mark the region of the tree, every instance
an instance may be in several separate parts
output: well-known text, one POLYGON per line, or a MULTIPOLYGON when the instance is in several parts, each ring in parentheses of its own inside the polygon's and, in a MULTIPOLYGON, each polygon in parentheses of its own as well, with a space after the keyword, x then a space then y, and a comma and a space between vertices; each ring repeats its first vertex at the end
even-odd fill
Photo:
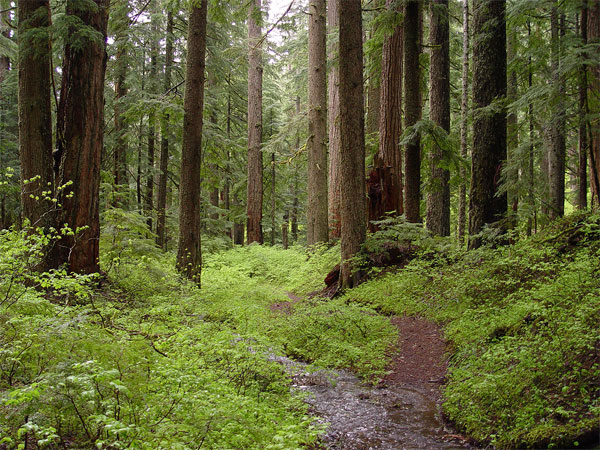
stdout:
POLYGON ((366 236, 365 169, 364 99, 363 84, 362 14, 360 0, 339 0, 339 68, 340 86, 339 91, 341 147, 340 170, 341 192, 341 254, 342 260, 340 281, 343 288, 350 288, 357 284, 359 276, 357 269, 350 259, 358 254, 366 236))
POLYGON ((177 261, 178 270, 195 283, 200 284, 201 270, 201 241, 200 230, 201 226, 200 177, 202 158, 202 141, 205 67, 207 12, 207 0, 201 0, 200 6, 192 6, 190 14, 188 29, 188 44, 186 74, 186 83, 184 103, 184 121, 180 187, 179 234, 177 261))
MULTIPOLYGON (((157 206, 157 244, 164 250, 166 250, 167 241, 166 230, 166 207, 168 170, 170 133, 169 126, 169 114, 164 112, 160 119, 161 125, 161 132, 162 136, 160 150, 159 176, 157 206)), ((168 11, 167 16, 164 81, 163 88, 166 95, 171 87, 171 76, 173 61, 173 45, 174 35, 173 37, 174 21, 172 11, 168 11)))
POLYGON ((555 219, 564 215, 565 184, 565 168, 566 148, 565 139, 564 80, 560 73, 561 69, 561 44, 564 18, 559 19, 559 14, 556 4, 551 9, 551 32, 552 36, 551 47, 551 64, 553 93, 552 98, 553 114, 550 126, 550 140, 551 145, 548 154, 549 214, 550 219, 555 219))
MULTIPOLYGON (((328 128, 329 141, 328 194, 328 203, 330 235, 331 238, 339 238, 341 234, 340 195, 340 175, 339 173, 341 152, 340 127, 339 82, 339 65, 335 62, 331 65, 328 80, 328 113, 329 117, 328 128)), ((330 33, 335 32, 339 25, 339 6, 340 0, 328 0, 327 11, 327 19, 330 33)), ((336 38, 329 46, 328 60, 335 61, 337 57, 339 49, 339 44, 336 38)))
MULTIPOLYGON (((156 136, 156 113, 153 108, 149 112, 148 119, 147 156, 146 190, 144 206, 146 215, 148 216, 147 223, 151 232, 153 228, 153 222, 152 218, 154 207, 154 175, 156 136)), ((156 95, 157 91, 158 60, 158 43, 156 39, 151 39, 150 46, 150 54, 149 93, 156 95)), ((158 27, 156 15, 157 1, 153 0, 151 4, 151 29, 153 34, 158 35, 158 27)))
POLYGON ((28 219, 31 225, 45 227, 52 224, 48 209, 48 204, 44 199, 44 192, 53 193, 51 103, 50 52, 51 52, 49 31, 50 23, 50 9, 48 0, 18 1, 19 30, 18 96, 19 134, 19 147, 21 174, 21 199, 24 218, 28 219))
POLYGON ((402 156, 400 144, 400 139, 402 132, 402 93, 403 57, 403 28, 399 6, 394 0, 386 0, 386 7, 394 16, 395 26, 392 33, 385 38, 382 51, 381 92, 379 123, 379 147, 374 164, 374 168, 369 177, 369 227, 374 232, 376 228, 371 222, 383 219, 386 213, 394 212, 398 215, 402 215, 404 211, 403 203, 402 156))
MULTIPOLYGON (((450 68, 448 0, 433 0, 430 5, 430 34, 431 56, 430 79, 430 119, 449 134, 450 130, 450 68)), ((439 166, 444 157, 444 151, 438 143, 434 143, 430 154, 431 174, 431 189, 427 197, 427 228, 435 234, 442 236, 450 236, 450 189, 449 184, 450 174, 449 170, 439 166)))
POLYGON ((123 114, 124 99, 127 94, 127 88, 126 79, 128 67, 127 58, 127 34, 129 23, 128 10, 129 2, 125 1, 114 4, 114 12, 113 17, 115 32, 115 39, 117 48, 116 59, 115 101, 114 108, 114 131, 116 135, 116 144, 114 148, 114 170, 115 198, 115 204, 119 205, 123 203, 125 194, 123 190, 128 184, 127 161, 127 147, 126 130, 127 124, 123 114))
POLYGON ((68 0, 66 7, 66 14, 78 20, 70 22, 63 61, 61 91, 57 114, 57 159, 60 163, 57 177, 57 188, 61 189, 58 198, 62 208, 59 214, 59 226, 65 224, 76 234, 66 234, 54 246, 52 262, 56 267, 66 263, 70 271, 80 273, 92 273, 98 271, 100 227, 99 218, 100 160, 103 143, 103 130, 104 84, 106 65, 106 42, 109 0, 96 0, 85 8, 77 0, 68 0))
POLYGON ((248 167, 247 190, 247 244, 254 242, 263 243, 262 220, 263 194, 263 178, 262 129, 262 80, 263 76, 261 23, 262 21, 261 0, 253 0, 250 5, 248 19, 249 58, 248 75, 248 167))
MULTIPOLYGON (((460 134, 461 158, 466 159, 468 155, 468 125, 469 103, 469 93, 468 89, 469 85, 468 77, 469 73, 469 0, 464 0, 463 6, 462 67, 461 117, 460 134)), ((457 231, 459 243, 463 245, 466 226, 466 184, 467 174, 465 168, 461 165, 460 173, 461 181, 459 189, 458 210, 458 227, 457 231)))
MULTIPOLYGON (((404 63, 404 89, 405 111, 405 128, 414 126, 421 118, 421 71, 419 59, 421 50, 420 40, 422 16, 421 11, 421 2, 417 0, 409 0, 405 3, 404 16, 404 30, 403 41, 404 63)), ((405 147, 405 180, 404 211, 407 221, 415 223, 420 221, 420 206, 421 194, 420 190, 421 178, 420 174, 421 168, 421 148, 420 137, 418 132, 405 147)))
MULTIPOLYGON (((587 108, 588 73, 586 60, 587 56, 586 52, 582 52, 582 58, 583 62, 579 77, 578 95, 579 99, 578 154, 578 188, 577 205, 579 209, 583 209, 587 208, 587 192, 588 188, 587 165, 588 141, 587 118, 586 119, 587 108)), ((582 46, 586 46, 588 40, 587 25, 588 18, 587 5, 587 0, 582 0, 581 13, 579 25, 579 33, 582 46)))
POLYGON ((499 194, 501 167, 506 158, 506 119, 505 108, 500 104, 506 95, 507 84, 506 65, 506 45, 505 0, 475 0, 473 20, 473 105, 474 111, 471 185, 469 199, 469 248, 478 248, 482 243, 482 239, 478 235, 485 225, 496 224, 499 231, 503 231, 505 217, 507 209, 507 193, 499 194))
POLYGON ((326 59, 326 5, 325 0, 311 0, 309 4, 309 127, 308 150, 308 196, 307 219, 307 245, 313 245, 320 242, 328 242, 328 236, 327 167, 327 86, 326 59))
MULTIPOLYGON (((591 201, 592 207, 600 207, 600 127, 598 111, 600 111, 598 99, 600 91, 600 64, 595 63, 589 66, 589 76, 590 74, 588 101, 589 101, 590 133, 589 149, 590 157, 590 181, 592 194, 591 201)), ((588 5, 588 37, 590 43, 598 43, 600 40, 600 0, 591 0, 588 5)), ((597 58, 599 52, 597 47, 594 56, 597 58)))

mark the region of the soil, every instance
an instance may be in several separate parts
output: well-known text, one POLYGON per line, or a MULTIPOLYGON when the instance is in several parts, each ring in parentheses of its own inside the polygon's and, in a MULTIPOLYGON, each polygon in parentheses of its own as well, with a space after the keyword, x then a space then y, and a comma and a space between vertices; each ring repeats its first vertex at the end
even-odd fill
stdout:
POLYGON ((441 397, 441 387, 445 381, 445 377, 447 369, 446 350, 446 343, 443 337, 442 330, 435 324, 427 320, 416 317, 394 317, 390 320, 399 330, 398 348, 388 369, 392 372, 383 379, 384 385, 392 385, 413 386, 427 392, 431 400, 439 404, 441 397))
MULTIPOLYGON (((335 370, 311 372, 304 364, 280 356, 274 358, 285 365, 292 378, 294 388, 310 393, 306 400, 319 423, 328 423, 327 432, 321 436, 321 444, 314 448, 333 450, 411 450, 430 449, 449 450, 473 448, 464 437, 457 434, 444 423, 441 412, 441 388, 445 380, 447 365, 446 355, 447 349, 441 328, 426 319, 415 317, 392 317, 391 322, 398 328, 399 342, 392 352, 388 375, 376 387, 368 387, 349 371, 335 370)), ((286 314, 292 313, 292 305, 303 299, 288 293, 289 300, 272 305, 270 310, 286 314)))

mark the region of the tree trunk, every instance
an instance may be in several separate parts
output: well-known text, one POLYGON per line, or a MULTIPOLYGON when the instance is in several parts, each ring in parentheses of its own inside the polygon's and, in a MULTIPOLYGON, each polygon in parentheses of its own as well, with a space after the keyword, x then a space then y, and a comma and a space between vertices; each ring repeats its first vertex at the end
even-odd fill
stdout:
POLYGON ((126 200, 126 189, 128 184, 127 175, 127 141, 125 136, 127 124, 122 114, 124 98, 127 94, 126 78, 127 72, 127 50, 126 45, 129 20, 127 13, 128 6, 128 2, 120 2, 115 8, 115 27, 117 30, 115 38, 117 47, 115 66, 116 73, 115 88, 114 117, 114 129, 116 136, 116 142, 114 150, 114 173, 115 193, 114 204, 122 206, 126 200))
MULTIPOLYGON (((535 202, 535 190, 534 167, 535 158, 534 135, 533 103, 530 101, 528 105, 529 138, 528 173, 528 200, 530 211, 530 215, 527 222, 526 235, 531 236, 533 230, 537 231, 537 212, 535 202)), ((528 89, 532 89, 533 83, 532 55, 530 55, 528 59, 528 89)), ((527 21, 528 37, 528 45, 531 46, 531 24, 529 20, 527 21)))
POLYGON ((375 168, 369 173, 368 190, 368 206, 369 228, 372 233, 378 228, 371 222, 383 219, 386 213, 395 211, 395 215, 403 215, 403 205, 402 156, 400 144, 400 137, 402 133, 402 80, 403 30, 401 13, 397 4, 392 0, 386 0, 387 9, 394 12, 397 24, 392 34, 385 39, 382 50, 381 93, 379 123, 379 148, 374 163, 375 168))
MULTIPOLYGON (((579 84, 578 88, 579 100, 579 112, 578 143, 578 186, 577 205, 579 209, 587 209, 587 157, 588 147, 586 114, 587 116, 587 91, 588 87, 587 74, 587 65, 586 61, 587 57, 586 53, 582 53, 581 57, 583 61, 582 68, 579 75, 579 84)), ((588 36, 587 29, 587 0, 583 0, 581 8, 580 33, 581 43, 582 46, 587 45, 588 36)))
MULTIPOLYGON (((469 0, 463 1, 463 31, 462 62, 462 83, 461 106, 460 142, 461 148, 460 152, 462 160, 467 160, 468 154, 468 125, 469 103, 469 84, 468 80, 469 70, 469 0)), ((466 227, 466 189, 467 171, 463 164, 461 164, 460 171, 460 179, 458 213, 458 240, 461 246, 463 246, 466 227)))
POLYGON ((498 194, 501 180, 502 163, 506 158, 506 115, 503 107, 492 108, 492 111, 486 110, 494 101, 502 101, 506 95, 507 84, 506 65, 506 45, 505 0, 475 0, 473 25, 474 31, 473 44, 473 106, 475 110, 473 128, 472 171, 469 210, 469 248, 478 248, 482 243, 482 238, 476 235, 480 233, 485 225, 495 224, 499 232, 504 232, 504 221, 507 210, 507 194, 498 194))
MULTIPOLYGON (((508 199, 508 207, 510 211, 510 219, 507 224, 512 228, 516 228, 519 197, 519 191, 518 187, 519 181, 519 162, 516 155, 519 144, 519 137, 518 116, 516 112, 510 112, 507 116, 507 153, 508 159, 507 164, 508 170, 506 183, 508 183, 507 195, 508 199)), ((507 103, 511 103, 517 100, 518 91, 517 71, 513 68, 507 73, 507 103)), ((507 39, 507 53, 508 65, 516 56, 517 30, 513 29, 507 39)))
POLYGON ((202 0, 198 8, 194 5, 191 9, 188 28, 188 44, 186 74, 186 84, 184 100, 184 122, 180 185, 179 226, 179 241, 177 259, 177 269, 189 279, 199 285, 201 280, 201 237, 200 233, 201 223, 201 183, 199 175, 201 171, 202 159, 202 140, 206 39, 207 17, 207 0, 202 0))
POLYGON ((340 107, 341 155, 340 161, 341 195, 341 256, 342 260, 340 281, 342 288, 350 288, 357 284, 360 275, 356 266, 349 260, 358 254, 366 236, 365 170, 364 98, 363 83, 362 17, 360 0, 342 0, 340 4, 339 17, 339 65, 340 89, 339 93, 340 107))
POLYGON ((292 195, 293 193, 293 199, 291 217, 291 233, 292 243, 296 243, 298 239, 298 224, 299 206, 298 191, 298 187, 297 172, 294 175, 294 181, 292 195))
MULTIPOLYGON (((340 204, 340 176, 339 172, 340 162, 340 150, 341 146, 340 133, 339 78, 339 68, 338 64, 332 64, 330 70, 328 78, 328 114, 329 118, 328 125, 329 144, 328 187, 328 208, 329 236, 333 239, 340 239, 341 231, 340 204)), ((327 21, 328 21, 329 33, 333 33, 338 27, 339 4, 340 0, 328 0, 327 21)), ((339 44, 335 38, 329 45, 328 59, 333 62, 338 56, 339 44)))
POLYGON ((326 56, 326 7, 325 0, 311 0, 309 6, 309 85, 308 126, 309 130, 308 147, 308 199, 306 232, 307 236, 307 245, 311 246, 317 243, 328 241, 327 162, 327 89, 326 56))
MULTIPOLYGON (((380 116, 381 110, 381 85, 382 59, 377 51, 374 56, 370 58, 370 62, 366 65, 370 66, 368 71, 367 106, 366 129, 366 134, 370 135, 379 131, 380 116)), ((374 21, 373 26, 369 33, 369 38, 373 38, 378 31, 379 27, 378 21, 374 21)), ((373 9, 382 8, 387 2, 383 0, 375 0, 371 3, 373 9)))
MULTIPOLYGON (((146 177, 145 212, 149 229, 153 231, 153 219, 152 219, 154 207, 154 176, 156 132, 156 111, 151 107, 148 117, 148 148, 147 163, 148 167, 146 177)), ((151 39, 150 48, 150 58, 149 93, 154 96, 158 91, 156 82, 157 78, 158 43, 156 39, 151 39)), ((158 27, 156 19, 152 19, 151 28, 155 36, 158 35, 158 27)), ((152 0, 151 12, 156 13, 157 5, 156 0, 152 0)))
POLYGON ((75 25, 68 32, 63 60, 61 94, 57 112, 58 156, 61 162, 56 185, 60 187, 72 183, 58 194, 59 202, 62 206, 58 222, 60 228, 64 223, 77 234, 66 235, 54 245, 53 262, 55 266, 67 264, 69 270, 78 273, 92 273, 98 271, 99 243, 100 234, 99 213, 100 161, 103 144, 103 134, 104 82, 107 58, 106 51, 106 39, 109 5, 109 0, 94 0, 96 8, 82 8, 78 1, 68 0, 66 7, 67 16, 76 16, 81 23, 92 28, 103 37, 102 43, 92 39, 82 41, 80 36, 77 47, 71 45, 74 34, 79 31, 75 25))
POLYGON ((551 13, 551 62, 553 93, 552 98, 553 114, 550 133, 551 145, 548 155, 549 210, 549 219, 555 219, 564 216, 565 182, 565 160, 566 156, 565 133, 564 84, 564 80, 560 73, 561 59, 561 25, 564 19, 560 18, 560 25, 557 6, 553 6, 551 13))
MULTIPOLYGON (((49 34, 50 18, 50 9, 48 0, 18 1, 19 30, 18 100, 20 172, 21 170, 21 200, 24 219, 28 219, 31 226, 44 227, 51 225, 50 209, 52 204, 44 198, 52 196, 53 177, 51 107, 50 38, 49 34)), ((7 65, 3 65, 0 77, 4 76, 7 65)))
MULTIPOLYGON (((408 0, 405 4, 403 45, 404 59, 404 89, 405 111, 405 128, 413 126, 421 119, 421 72, 419 59, 420 53, 421 5, 419 0, 408 0)), ((416 135, 406 146, 405 153, 405 181, 404 212, 408 222, 416 223, 420 221, 420 200, 421 196, 420 189, 421 180, 420 173, 421 160, 420 145, 420 136, 416 135)))
MULTIPOLYGON (((162 135, 160 153, 159 180, 157 206, 157 244, 164 250, 166 250, 167 241, 166 234, 166 213, 167 191, 168 166, 169 154, 169 113, 161 115, 161 133, 162 135)), ((173 18, 173 14, 170 10, 167 15, 166 43, 165 52, 166 52, 164 85, 163 88, 166 94, 171 87, 171 73, 173 61, 173 29, 174 23, 173 18)))
MULTIPOLYGON (((600 96, 600 65, 596 64, 589 67, 589 88, 590 92, 588 97, 590 122, 588 124, 590 137, 589 142, 590 166, 591 204, 594 209, 600 206, 600 109, 597 98, 600 96)), ((588 7, 588 37, 590 43, 598 43, 600 40, 600 0, 591 0, 588 7)), ((596 47, 596 54, 592 57, 597 58, 600 51, 596 47)))
POLYGON ((262 218, 263 196, 263 156, 261 147, 262 141, 262 82, 263 72, 262 49, 262 36, 261 27, 262 21, 261 0, 252 0, 249 10, 248 23, 249 51, 248 86, 248 164, 247 199, 247 240, 248 244, 255 242, 263 244, 262 218))
MULTIPOLYGON (((450 69, 448 0, 433 0, 430 6, 430 33, 431 55, 430 82, 430 119, 449 134, 450 130, 450 69)), ((438 162, 444 158, 444 150, 434 143, 430 154, 431 174, 431 184, 427 199, 427 228, 436 235, 445 236, 450 236, 450 189, 449 185, 450 171, 441 167, 438 162)))

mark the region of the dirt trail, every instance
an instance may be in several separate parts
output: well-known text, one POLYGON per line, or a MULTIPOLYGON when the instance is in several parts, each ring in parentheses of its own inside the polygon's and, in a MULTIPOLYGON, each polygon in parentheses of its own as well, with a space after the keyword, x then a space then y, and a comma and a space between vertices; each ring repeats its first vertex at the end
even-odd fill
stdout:
MULTIPOLYGON (((440 390, 444 381, 447 367, 445 357, 446 345, 439 327, 423 319, 411 317, 393 317, 391 322, 399 328, 399 341, 390 366, 390 374, 376 387, 366 386, 350 372, 342 370, 325 370, 310 372, 306 365, 283 357, 274 358, 285 365, 292 376, 294 388, 308 393, 306 400, 315 416, 319 417, 319 421, 328 424, 327 432, 322 436, 322 448, 333 450, 409 450, 432 449, 447 450, 471 448, 462 437, 457 435, 444 424, 440 412, 440 390)), ((294 295, 288 295, 290 301, 271 306, 272 310, 291 314, 291 305, 302 300, 294 295)))

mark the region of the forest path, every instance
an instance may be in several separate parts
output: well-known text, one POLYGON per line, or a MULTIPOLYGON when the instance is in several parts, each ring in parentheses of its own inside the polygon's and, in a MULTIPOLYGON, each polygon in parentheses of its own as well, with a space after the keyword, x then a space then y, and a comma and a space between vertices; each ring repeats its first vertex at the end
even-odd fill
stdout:
MULTIPOLYGON (((274 358, 285 365, 293 378, 293 387, 309 394, 306 399, 312 413, 319 418, 319 422, 330 424, 322 438, 322 448, 334 450, 401 450, 442 449, 446 450, 471 448, 462 437, 457 435, 444 424, 440 411, 440 389, 444 380, 447 367, 445 357, 446 344, 439 327, 424 319, 412 317, 394 317, 390 319, 399 331, 399 338, 390 367, 390 372, 377 387, 365 385, 351 372, 343 370, 320 370, 312 373, 305 364, 282 357, 274 358)), ((283 302, 270 306, 274 310, 290 313, 292 304, 302 300, 293 294, 287 294, 291 302, 283 302)))

